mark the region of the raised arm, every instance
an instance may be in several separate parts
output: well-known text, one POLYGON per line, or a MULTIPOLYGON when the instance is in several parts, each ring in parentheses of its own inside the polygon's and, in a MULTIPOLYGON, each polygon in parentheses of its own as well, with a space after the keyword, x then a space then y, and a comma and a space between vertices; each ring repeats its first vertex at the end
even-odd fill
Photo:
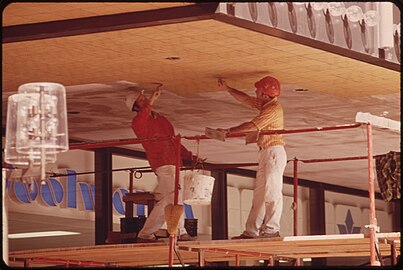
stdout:
POLYGON ((161 84, 159 84, 156 89, 152 94, 150 98, 150 105, 152 106, 154 103, 158 98, 161 94, 161 89, 159 88, 163 85, 161 84))
POLYGON ((218 86, 223 90, 227 91, 237 100, 243 104, 250 107, 260 110, 262 106, 261 102, 256 98, 249 95, 241 91, 236 89, 229 86, 228 85, 225 80, 221 79, 218 79, 218 86))

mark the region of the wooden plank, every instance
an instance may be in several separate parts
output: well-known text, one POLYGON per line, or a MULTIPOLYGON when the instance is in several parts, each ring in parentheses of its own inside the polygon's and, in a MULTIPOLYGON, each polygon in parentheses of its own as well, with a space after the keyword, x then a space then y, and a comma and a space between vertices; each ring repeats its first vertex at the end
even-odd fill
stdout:
MULTIPOLYGON (((284 237, 269 239, 216 240, 208 241, 199 241, 179 242, 179 248, 181 256, 186 264, 198 264, 200 252, 204 253, 204 262, 214 262, 235 261, 237 257, 243 260, 258 260, 264 257, 273 256, 277 258, 320 258, 343 257, 369 257, 370 253, 369 238, 360 233, 351 235, 336 235, 284 237)), ((22 260, 26 258, 45 258, 63 260, 85 261, 107 263, 111 266, 141 266, 168 265, 168 242, 161 243, 129 244, 103 245, 80 247, 33 250, 10 252, 10 261, 22 260)), ((380 241, 379 246, 382 256, 391 256, 390 243, 396 243, 396 252, 400 255, 400 233, 388 233, 376 235, 381 239, 387 239, 387 241, 380 241)), ((179 264, 178 258, 174 257, 174 264, 179 264)))
POLYGON ((149 192, 139 192, 135 193, 126 193, 123 197, 123 201, 126 202, 132 202, 136 203, 143 202, 143 204, 145 204, 149 201, 147 200, 154 200, 154 194, 152 194, 149 192))
POLYGON ((392 130, 397 132, 400 133, 400 122, 383 117, 378 116, 370 114, 370 113, 357 112, 355 119, 356 122, 361 123, 371 123, 373 126, 392 130))

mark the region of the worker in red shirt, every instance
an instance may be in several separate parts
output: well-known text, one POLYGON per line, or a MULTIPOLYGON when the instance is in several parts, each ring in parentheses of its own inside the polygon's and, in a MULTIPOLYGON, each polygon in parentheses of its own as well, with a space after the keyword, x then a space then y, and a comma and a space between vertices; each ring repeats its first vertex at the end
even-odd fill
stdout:
MULTIPOLYGON (((152 169, 157 176, 158 183, 154 193, 157 202, 147 219, 137 238, 137 242, 153 242, 157 241, 155 234, 162 226, 165 221, 164 212, 165 206, 174 202, 174 188, 176 168, 176 146, 173 138, 175 135, 174 128, 168 119, 156 112, 152 111, 152 105, 162 92, 158 86, 149 99, 141 92, 132 93, 126 96, 125 102, 127 107, 132 111, 137 113, 132 121, 132 128, 137 138, 160 137, 165 137, 170 136, 172 139, 159 140, 142 142, 146 155, 152 169)), ((183 214, 179 224, 178 241, 184 241, 191 240, 184 227, 184 216, 183 214)), ((181 147, 181 159, 192 160, 192 153, 186 149, 182 144, 181 147)), ((182 195, 179 191, 179 201, 182 201, 182 195)))

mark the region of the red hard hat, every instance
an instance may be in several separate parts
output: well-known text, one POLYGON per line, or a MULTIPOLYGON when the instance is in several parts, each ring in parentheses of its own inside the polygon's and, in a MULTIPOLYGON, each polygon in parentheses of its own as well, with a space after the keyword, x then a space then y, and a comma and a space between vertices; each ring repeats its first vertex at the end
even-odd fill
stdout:
POLYGON ((280 95, 280 85, 279 81, 275 78, 270 76, 267 76, 263 78, 255 83, 255 87, 263 90, 263 93, 271 97, 278 96, 280 95))

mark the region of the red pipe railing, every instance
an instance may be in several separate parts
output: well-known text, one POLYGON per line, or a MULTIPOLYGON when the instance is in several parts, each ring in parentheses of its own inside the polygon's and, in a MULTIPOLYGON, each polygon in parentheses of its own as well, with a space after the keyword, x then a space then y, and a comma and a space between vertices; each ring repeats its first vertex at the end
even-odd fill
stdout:
POLYGON ((298 234, 298 160, 296 157, 293 162, 293 170, 294 176, 293 180, 294 192, 294 200, 293 204, 294 218, 294 236, 297 236, 298 234))
MULTIPOLYGON (((116 140, 100 142, 80 143, 74 143, 69 145, 69 150, 82 149, 90 149, 107 147, 123 145, 134 144, 139 144, 144 142, 164 140, 175 138, 177 136, 162 136, 160 137, 153 137, 132 139, 116 140)), ((324 131, 346 129, 355 128, 361 126, 360 122, 359 123, 351 124, 341 125, 322 127, 301 129, 289 130, 282 130, 262 131, 259 133, 260 135, 281 134, 285 134, 300 133, 311 132, 324 131)), ((212 139, 204 135, 188 136, 184 136, 176 135, 182 138, 191 140, 212 139)), ((243 137, 248 133, 233 133, 231 134, 227 134, 227 138, 243 137)))
POLYGON ((354 157, 348 157, 336 158, 318 159, 302 160, 298 160, 304 163, 310 163, 327 162, 340 161, 357 160, 364 159, 368 159, 368 156, 358 156, 354 157))
MULTIPOLYGON (((294 176, 293 183, 294 193, 293 212, 294 213, 293 220, 294 224, 293 225, 294 232, 294 236, 297 236, 298 234, 298 159, 296 158, 294 158, 293 163, 293 172, 294 176)), ((295 262, 295 266, 299 266, 301 265, 301 261, 298 257, 295 262)))
MULTIPOLYGON (((181 160, 181 139, 180 135, 176 135, 178 136, 175 136, 174 141, 176 148, 176 168, 175 173, 174 192, 174 205, 178 205, 179 188, 179 184, 181 160)), ((175 248, 177 238, 176 234, 169 236, 169 259, 168 263, 169 267, 173 267, 174 246, 175 248)))
MULTIPOLYGON (((368 148, 368 157, 357 157, 335 158, 323 159, 301 160, 299 161, 306 163, 338 161, 363 159, 368 158, 369 184, 370 210, 370 241, 371 247, 370 251, 371 257, 371 265, 378 265, 375 256, 375 234, 374 230, 376 226, 374 189, 373 180, 373 172, 372 137, 370 124, 367 124, 368 148)), ((178 202, 179 173, 180 169, 180 139, 183 138, 191 140, 212 139, 205 135, 187 136, 182 136, 178 135, 174 137, 155 137, 134 139, 114 141, 89 143, 71 144, 70 146, 70 150, 77 149, 88 149, 131 144, 137 144, 150 141, 156 141, 174 138, 178 148, 176 162, 175 191, 174 202, 175 206, 178 202)), ((301 129, 287 130, 260 131, 259 135, 284 134, 302 133, 324 131, 348 129, 355 128, 361 126, 361 123, 356 123, 352 124, 331 126, 301 129)), ((294 235, 297 235, 297 224, 298 211, 297 204, 298 192, 297 161, 295 158, 294 163, 294 235)), ((173 247, 175 240, 170 241, 169 267, 173 265, 173 247)), ((228 138, 243 137, 248 133, 232 133, 225 136, 228 138)), ((257 166, 256 162, 249 166, 257 166)))
MULTIPOLYGON (((355 128, 361 126, 361 123, 356 123, 352 124, 340 125, 323 127, 309 128, 304 129, 284 130, 259 131, 259 135, 283 134, 303 133, 308 132, 326 131, 333 130, 337 130, 355 128)), ((197 135, 195 136, 183 136, 183 138, 191 140, 210 139, 212 139, 204 135, 197 135)), ((241 137, 245 136, 248 132, 245 132, 241 133, 235 133, 227 134, 226 138, 230 138, 241 137)))
POLYGON ((141 138, 131 139, 116 140, 106 141, 95 142, 77 143, 73 143, 69 145, 69 150, 84 149, 91 149, 108 147, 115 146, 124 145, 135 144, 139 144, 145 142, 168 140, 174 138, 173 136, 159 136, 161 137, 156 136, 156 137, 141 138))
POLYGON ((175 142, 174 140, 177 149, 176 154, 176 166, 175 177, 175 181, 174 192, 175 190, 174 197, 174 205, 177 205, 178 203, 178 195, 179 184, 181 161, 181 139, 180 135, 177 135, 175 138, 175 142))

